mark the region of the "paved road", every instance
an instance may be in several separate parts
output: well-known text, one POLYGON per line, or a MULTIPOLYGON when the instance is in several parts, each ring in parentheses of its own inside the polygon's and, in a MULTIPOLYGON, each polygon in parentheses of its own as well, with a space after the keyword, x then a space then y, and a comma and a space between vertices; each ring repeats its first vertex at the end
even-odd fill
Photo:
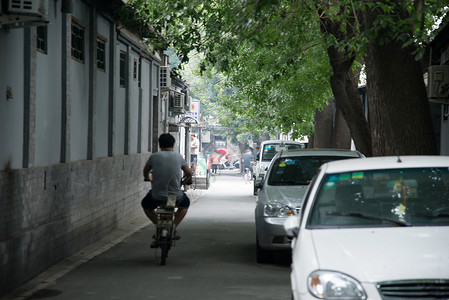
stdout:
POLYGON ((256 199, 252 194, 252 185, 247 183, 234 171, 223 171, 214 178, 209 191, 199 190, 190 191, 191 198, 197 199, 192 205, 186 218, 178 230, 181 239, 174 248, 170 251, 166 266, 161 266, 155 250, 149 248, 154 227, 143 219, 130 226, 119 230, 107 241, 87 248, 66 262, 54 268, 23 287, 20 296, 14 296, 9 299, 188 299, 290 299, 289 266, 290 262, 288 253, 279 255, 273 264, 262 265, 255 262, 255 241, 254 210, 256 199))

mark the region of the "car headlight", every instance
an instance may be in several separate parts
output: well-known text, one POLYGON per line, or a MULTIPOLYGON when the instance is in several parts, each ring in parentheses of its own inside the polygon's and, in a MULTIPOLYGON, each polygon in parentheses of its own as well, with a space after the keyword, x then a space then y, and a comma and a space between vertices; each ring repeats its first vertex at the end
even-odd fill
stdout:
POLYGON ((273 217, 287 217, 292 215, 292 209, 288 206, 280 203, 272 202, 273 203, 269 203, 264 206, 264 216, 273 217))
POLYGON ((363 300, 367 298, 364 290, 360 283, 355 279, 347 275, 338 272, 328 271, 313 271, 308 278, 308 288, 310 293, 314 296, 321 299, 340 299, 363 300))

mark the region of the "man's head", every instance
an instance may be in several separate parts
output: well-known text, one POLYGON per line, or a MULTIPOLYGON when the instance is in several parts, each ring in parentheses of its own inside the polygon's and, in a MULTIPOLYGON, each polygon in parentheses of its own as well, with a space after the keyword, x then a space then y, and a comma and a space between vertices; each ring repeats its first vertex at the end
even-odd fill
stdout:
POLYGON ((195 134, 191 134, 191 140, 192 140, 196 137, 195 134))
POLYGON ((175 143, 175 139, 172 135, 168 133, 163 133, 165 134, 161 134, 159 138, 159 145, 161 149, 169 148, 173 148, 175 143))

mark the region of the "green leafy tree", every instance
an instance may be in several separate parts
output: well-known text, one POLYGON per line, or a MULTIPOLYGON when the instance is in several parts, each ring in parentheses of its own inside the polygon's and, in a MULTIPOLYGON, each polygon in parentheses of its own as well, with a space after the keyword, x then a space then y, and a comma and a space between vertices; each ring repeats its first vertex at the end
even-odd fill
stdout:
POLYGON ((223 97, 217 102, 243 120, 249 120, 245 127, 249 130, 260 128, 276 129, 297 134, 308 134, 315 109, 322 107, 333 94, 336 100, 337 108, 344 116, 358 149, 367 155, 436 153, 436 149, 421 70, 418 61, 422 56, 429 37, 428 30, 447 9, 447 2, 434 0, 422 1, 394 0, 372 1, 335 0, 327 1, 305 0, 290 1, 256 0, 226 1, 172 0, 134 0, 128 4, 140 24, 150 24, 148 35, 156 45, 163 47, 169 45, 176 49, 182 62, 187 62, 192 48, 205 55, 200 70, 205 71, 207 66, 213 66, 225 75, 229 85, 237 89, 235 94, 223 97), (357 62, 366 62, 370 108, 369 124, 365 119, 357 92, 357 62), (413 104, 405 108, 406 98, 413 104), (405 65, 410 66, 404 73, 400 71, 405 65))

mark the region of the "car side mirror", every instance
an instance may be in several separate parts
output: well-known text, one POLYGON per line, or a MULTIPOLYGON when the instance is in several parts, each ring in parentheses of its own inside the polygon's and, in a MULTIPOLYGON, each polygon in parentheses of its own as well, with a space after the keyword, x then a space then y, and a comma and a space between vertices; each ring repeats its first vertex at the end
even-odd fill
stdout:
POLYGON ((299 217, 297 216, 289 216, 284 223, 284 229, 286 232, 288 237, 289 236, 294 236, 295 238, 298 237, 299 231, 299 217))

